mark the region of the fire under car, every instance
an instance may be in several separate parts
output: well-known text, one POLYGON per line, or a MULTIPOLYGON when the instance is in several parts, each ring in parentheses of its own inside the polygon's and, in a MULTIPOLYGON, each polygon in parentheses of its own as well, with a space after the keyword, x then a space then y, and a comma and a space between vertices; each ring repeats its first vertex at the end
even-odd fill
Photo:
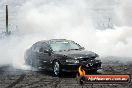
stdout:
POLYGON ((91 51, 88 51, 83 47, 71 40, 63 39, 52 39, 50 40, 45 40, 39 41, 34 44, 28 49, 26 50, 25 55, 25 63, 31 66, 32 67, 39 69, 43 69, 52 70, 54 75, 57 76, 59 76, 63 71, 70 72, 77 72, 80 65, 81 66, 82 66, 85 71, 90 71, 95 72, 99 69, 101 68, 101 63, 102 63, 100 59, 99 60, 99 55, 91 51))

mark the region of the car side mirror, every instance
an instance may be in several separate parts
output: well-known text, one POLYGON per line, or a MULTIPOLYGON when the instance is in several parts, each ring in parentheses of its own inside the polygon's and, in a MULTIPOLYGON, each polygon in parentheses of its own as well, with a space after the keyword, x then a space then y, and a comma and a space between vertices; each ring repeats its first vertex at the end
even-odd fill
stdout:
POLYGON ((49 50, 44 50, 44 53, 49 53, 49 50))
POLYGON ((51 55, 51 51, 49 50, 44 50, 44 53, 49 53, 47 54, 51 55))
POLYGON ((43 53, 43 48, 41 48, 40 47, 39 52, 43 53))

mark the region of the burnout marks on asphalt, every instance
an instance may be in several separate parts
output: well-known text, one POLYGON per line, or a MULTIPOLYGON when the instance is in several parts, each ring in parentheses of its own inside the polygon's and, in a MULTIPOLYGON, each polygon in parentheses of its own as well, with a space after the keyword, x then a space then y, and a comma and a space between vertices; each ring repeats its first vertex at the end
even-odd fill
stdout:
MULTIPOLYGON (((0 87, 3 88, 97 88, 95 87, 102 88, 132 88, 132 82, 128 84, 87 84, 83 85, 83 86, 78 84, 76 78, 75 73, 64 73, 60 78, 56 77, 52 77, 52 76, 51 72, 46 71, 40 72, 31 71, 27 71, 15 69, 9 67, 3 68, 3 66, 0 70, 1 71, 0 76, 0 87)), ((120 73, 123 74, 130 73, 132 76, 132 68, 131 70, 132 63, 126 64, 120 64, 122 63, 114 64, 107 64, 103 63, 102 69, 103 70, 98 73, 103 74, 109 74, 107 73, 114 74, 120 73)))

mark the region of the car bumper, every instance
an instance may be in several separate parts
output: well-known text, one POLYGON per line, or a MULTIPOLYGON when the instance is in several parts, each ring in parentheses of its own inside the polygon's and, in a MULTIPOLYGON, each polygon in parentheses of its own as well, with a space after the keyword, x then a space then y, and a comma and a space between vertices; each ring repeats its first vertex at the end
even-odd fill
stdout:
POLYGON ((79 66, 83 66, 81 67, 86 71, 93 70, 97 70, 101 68, 101 64, 103 63, 99 62, 97 63, 88 63, 74 64, 62 64, 61 67, 62 71, 71 72, 77 72, 79 67, 79 66))

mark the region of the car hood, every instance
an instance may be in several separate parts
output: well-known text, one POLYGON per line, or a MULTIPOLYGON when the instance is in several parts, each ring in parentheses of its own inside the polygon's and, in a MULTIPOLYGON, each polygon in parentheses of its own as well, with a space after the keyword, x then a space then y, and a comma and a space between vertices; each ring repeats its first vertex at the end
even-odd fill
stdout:
POLYGON ((99 56, 95 53, 91 51, 81 50, 70 50, 70 51, 56 52, 55 53, 60 55, 64 55, 64 56, 76 59, 83 58, 88 58, 95 57, 99 56))

